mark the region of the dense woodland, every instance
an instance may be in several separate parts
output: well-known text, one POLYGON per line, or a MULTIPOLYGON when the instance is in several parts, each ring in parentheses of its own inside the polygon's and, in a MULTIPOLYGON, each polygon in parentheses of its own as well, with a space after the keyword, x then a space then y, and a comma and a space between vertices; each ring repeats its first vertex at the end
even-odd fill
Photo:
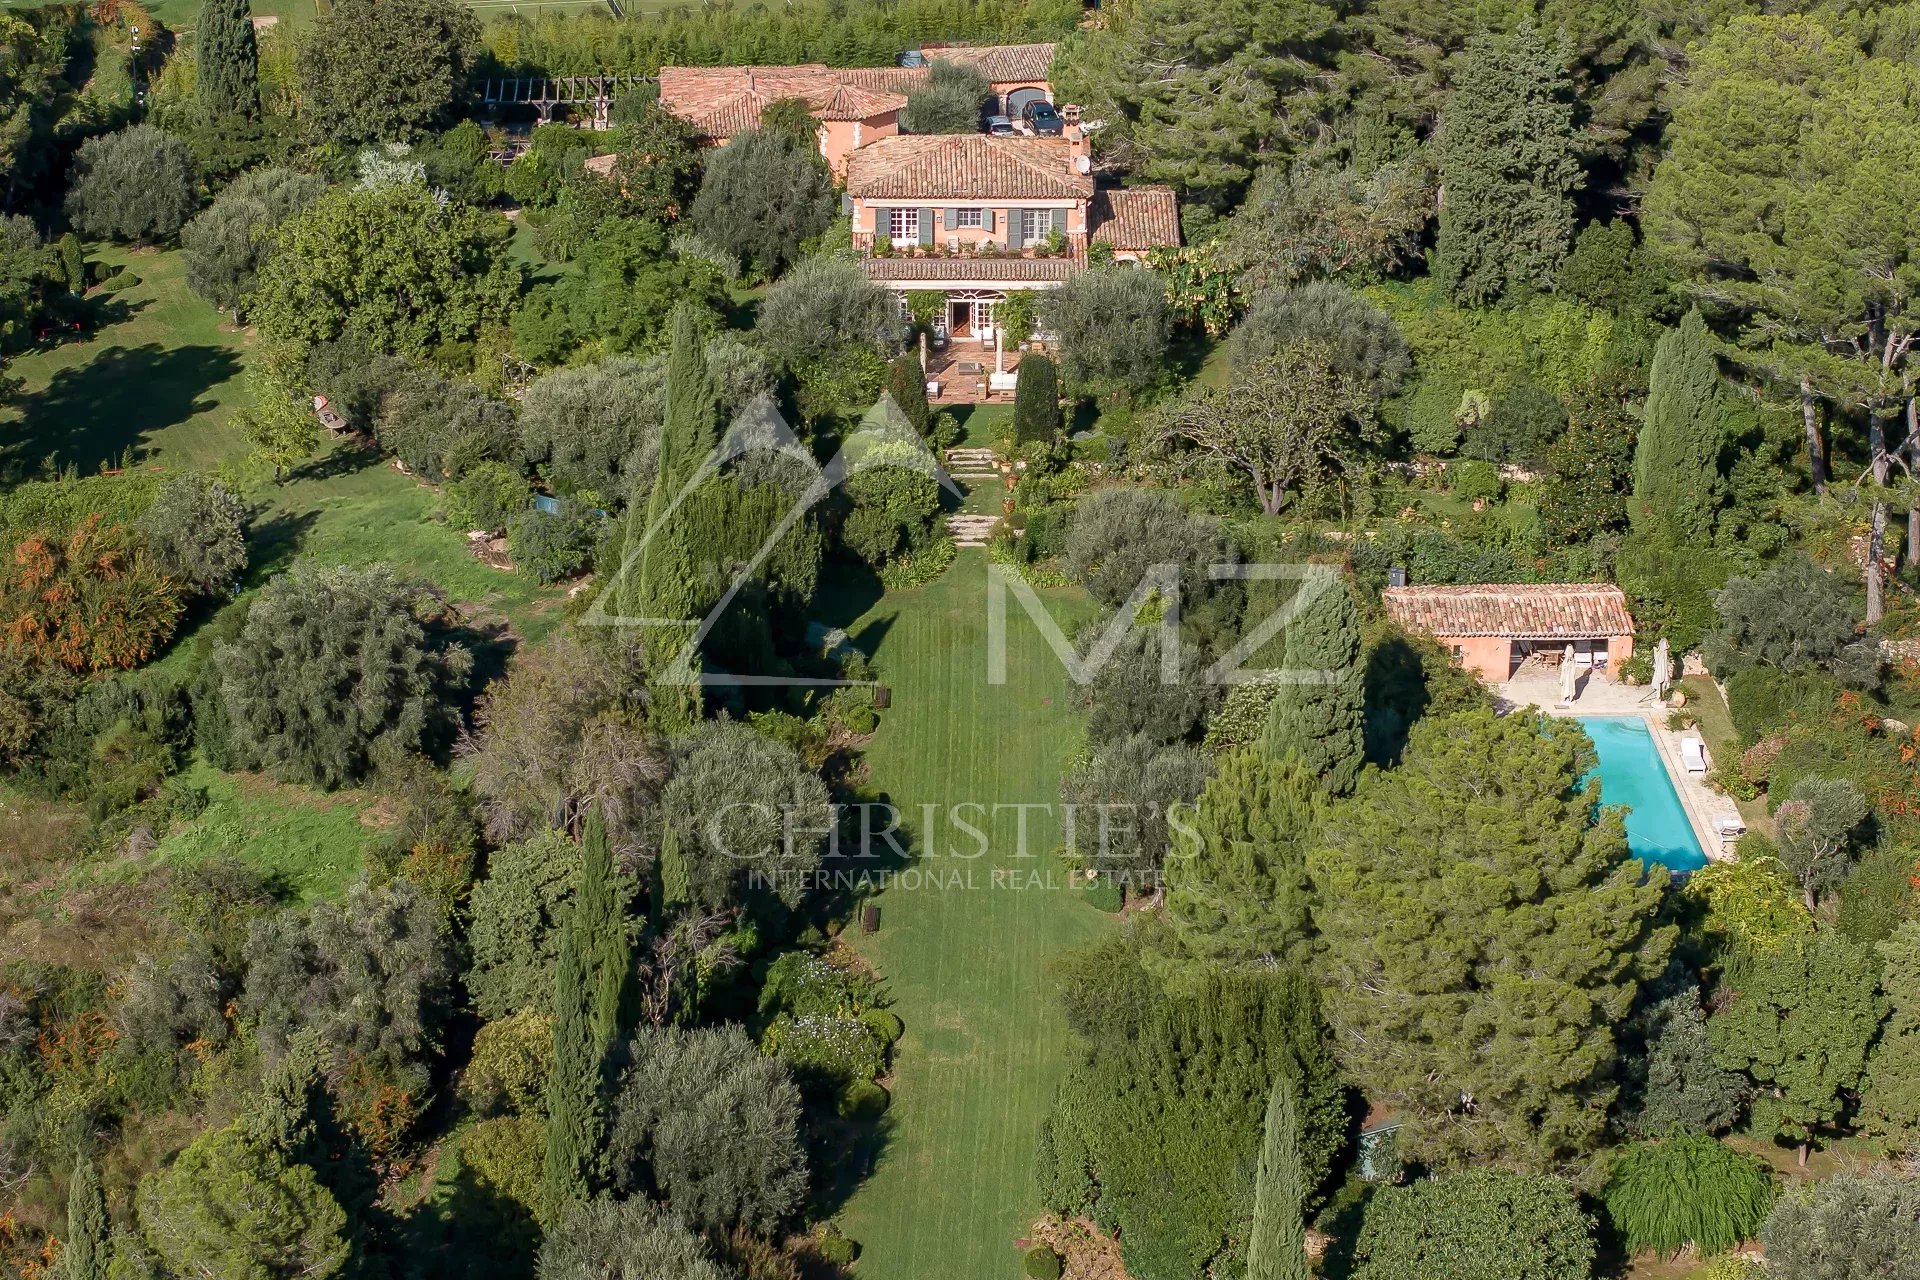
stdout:
MULTIPOLYGON (((860 1272, 839 1212, 887 1141, 902 1039, 925 1031, 853 939, 872 890, 835 874, 885 864, 862 810, 888 726, 886 651, 849 641, 847 600, 914 602, 981 561, 947 537, 937 451, 965 440, 1024 464, 985 559, 1115 632, 1117 655, 1075 691, 1085 734, 1060 749, 1062 803, 1148 816, 1046 850, 1068 910, 1101 914, 1095 942, 1014 981, 1058 993, 1057 1096, 1030 1144, 1032 1230, 998 1241, 1007 1274, 1193 1279, 1920 1278, 1920 311, 1920 5, 1233 0, 829 0, 482 20, 448 0, 333 0, 311 23, 253 27, 246 0, 208 0, 182 33, 127 0, 0 13, 0 621, 0 1272, 29 1278, 518 1276, 770 1280, 860 1272), (934 411, 914 351, 942 300, 870 284, 802 102, 712 151, 637 88, 602 135, 542 124, 510 164, 471 92, 477 78, 754 61, 874 65, 943 39, 1059 41, 1055 99, 1084 107, 1102 181, 1172 184, 1187 241, 1140 266, 1093 259, 1060 290, 1002 308, 1010 338, 1051 334, 1052 356, 1027 356, 1012 411, 934 411), (1735 856, 1682 878, 1633 858, 1578 724, 1513 710, 1380 608, 1390 567, 1421 583, 1615 581, 1632 602, 1642 683, 1656 639, 1696 662, 1678 718, 1712 738, 1715 785, 1751 816, 1735 856), (136 450, 89 459, 20 432, 39 367, 122 319, 143 275, 173 265, 246 356, 221 466, 153 465, 136 450), (546 621, 535 635, 493 619, 396 551, 359 562, 302 554, 279 495, 378 468, 430 489, 436 536, 493 535, 546 621), (244 783, 289 812, 365 812, 347 875, 323 890, 268 867, 224 798, 244 783), (1219 683, 1206 669, 1249 647, 1247 666, 1335 672, 1330 681, 1219 683), (1218 577, 1235 563, 1308 566, 1287 581, 1218 577)), ((909 105, 910 128, 967 129, 983 86, 947 74, 909 105)))

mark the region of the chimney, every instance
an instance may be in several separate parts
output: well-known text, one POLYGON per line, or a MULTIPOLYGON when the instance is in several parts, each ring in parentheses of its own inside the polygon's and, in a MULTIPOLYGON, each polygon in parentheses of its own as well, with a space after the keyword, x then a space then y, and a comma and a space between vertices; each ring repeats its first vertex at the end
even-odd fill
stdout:
POLYGON ((1078 175, 1085 175, 1091 172, 1090 144, 1085 130, 1077 124, 1071 124, 1063 129, 1063 136, 1069 147, 1069 164, 1071 172, 1078 175))

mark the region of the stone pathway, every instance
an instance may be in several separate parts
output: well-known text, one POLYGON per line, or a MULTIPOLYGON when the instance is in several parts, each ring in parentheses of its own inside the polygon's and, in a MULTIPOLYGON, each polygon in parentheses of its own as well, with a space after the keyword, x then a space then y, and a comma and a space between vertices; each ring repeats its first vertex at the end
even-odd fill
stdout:
POLYGON ((946 451, 947 466, 951 477, 962 481, 997 480, 1001 478, 997 466, 999 461, 993 450, 986 448, 951 448, 946 451))
POLYGON ((999 515, 966 513, 953 513, 947 517, 947 529, 958 547, 984 547, 1002 519, 999 515))

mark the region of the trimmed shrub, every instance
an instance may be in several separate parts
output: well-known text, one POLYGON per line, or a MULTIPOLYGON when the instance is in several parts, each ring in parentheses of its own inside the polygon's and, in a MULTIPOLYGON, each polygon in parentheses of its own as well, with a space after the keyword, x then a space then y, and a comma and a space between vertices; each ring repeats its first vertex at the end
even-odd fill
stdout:
POLYGON ((881 1009, 867 1009, 860 1016, 862 1022, 872 1031, 889 1045, 898 1041, 904 1032, 903 1020, 889 1010, 881 1009))
POLYGON ((1469 501, 1483 500, 1489 502, 1497 500, 1503 491, 1504 483, 1497 468, 1493 463, 1481 460, 1468 459, 1454 463, 1448 468, 1447 477, 1451 491, 1458 496, 1469 501))
POLYGON ((859 1120, 873 1119, 884 1113, 890 1102, 889 1096, 883 1087, 871 1081, 859 1080, 851 1083, 842 1090, 836 1102, 836 1110, 843 1118, 859 1120))
POLYGON ((1609 1215, 1629 1250, 1649 1249, 1667 1256, 1690 1244, 1707 1253, 1720 1252, 1752 1236, 1767 1217, 1774 1199, 1773 1178, 1764 1164, 1705 1135, 1693 1134, 1634 1144, 1615 1161, 1602 1194, 1609 1215))
POLYGON ((552 513, 529 507, 513 515, 507 522, 510 553, 516 566, 545 584, 572 577, 584 570, 591 558, 598 530, 596 518, 575 504, 563 503, 560 513, 552 513))
POLYGON ((1124 908, 1124 892, 1118 880, 1102 874, 1087 882, 1084 892, 1086 901, 1097 910, 1110 914, 1118 914, 1124 908))
POLYGON ((1355 1280, 1564 1280, 1584 1280, 1592 1274, 1594 1251, 1590 1222, 1565 1184, 1554 1178, 1482 1169, 1380 1190, 1368 1204, 1356 1246, 1355 1280))
POLYGON ((830 1229, 813 1240, 813 1252, 822 1260, 838 1266, 848 1266, 859 1257, 860 1247, 857 1241, 840 1233, 836 1230, 830 1229))
POLYGON ((1041 1245, 1032 1248, 1026 1254, 1024 1267, 1026 1275, 1034 1280, 1059 1280, 1062 1274, 1062 1263, 1059 1255, 1049 1246, 1041 1245))

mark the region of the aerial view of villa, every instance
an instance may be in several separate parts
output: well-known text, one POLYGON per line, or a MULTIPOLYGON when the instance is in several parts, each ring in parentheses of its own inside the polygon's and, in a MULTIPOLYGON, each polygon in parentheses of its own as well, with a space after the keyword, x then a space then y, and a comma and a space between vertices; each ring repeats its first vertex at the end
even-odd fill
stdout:
POLYGON ((1901 4, 1081 0, 20 0, 0 17, 0 1280, 1920 1280, 1920 22, 1901 4))

